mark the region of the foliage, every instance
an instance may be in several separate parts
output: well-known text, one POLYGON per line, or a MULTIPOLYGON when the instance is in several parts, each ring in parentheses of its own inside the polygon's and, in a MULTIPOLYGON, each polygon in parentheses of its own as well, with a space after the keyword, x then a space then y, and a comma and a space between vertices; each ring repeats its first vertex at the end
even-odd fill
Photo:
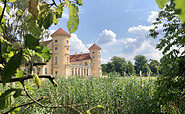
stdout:
MULTIPOLYGON (((68 29, 70 33, 75 32, 78 27, 79 22, 78 11, 78 6, 83 4, 80 0, 68 1, 70 0, 58 1, 52 0, 52 3, 50 4, 42 0, 25 0, 27 1, 21 0, 1 0, 1 4, 4 4, 0 8, 0 51, 1 49, 0 58, 0 79, 1 77, 0 83, 3 83, 4 86, 6 83, 15 82, 20 82, 23 87, 19 89, 10 87, 0 95, 0 102, 1 100, 0 109, 4 109, 8 112, 12 112, 19 108, 19 107, 29 105, 38 102, 35 100, 28 94, 27 89, 30 86, 24 81, 31 78, 35 79, 34 84, 35 82, 39 89, 41 85, 41 81, 39 77, 32 72, 34 64, 35 66, 34 59, 39 56, 41 60, 48 62, 52 56, 52 54, 49 48, 40 45, 39 42, 45 33, 52 24, 57 24, 60 17, 62 17, 63 9, 64 7, 68 7, 69 11, 69 20, 67 24, 68 29), (20 97, 22 89, 24 92, 25 96, 31 98, 32 102, 22 105, 17 106, 13 103, 16 102, 17 97, 20 97), (27 72, 20 69, 22 63, 25 63, 24 66, 27 72), (12 20, 15 20, 16 23, 13 23, 12 20), (58 6, 57 3, 61 3, 58 6), (18 42, 19 40, 24 42, 18 42), (9 111, 6 109, 10 109, 9 111)), ((49 76, 50 81, 55 85, 56 85, 51 76, 49 76)), ((38 66, 46 63, 37 63, 38 66)), ((41 78, 49 78, 47 76, 41 78)), ((42 98, 38 100, 38 101, 44 99, 42 98)))
POLYGON ((162 59, 161 60, 162 71, 163 75, 162 75, 158 78, 157 85, 156 98, 159 102, 159 107, 160 105, 163 110, 164 108, 164 112, 168 113, 184 113, 185 109, 184 105, 185 97, 185 88, 184 84, 185 80, 185 65, 184 67, 185 53, 184 47, 185 41, 185 31, 183 30, 183 26, 179 19, 178 18, 175 13, 175 8, 174 4, 169 4, 168 6, 167 4, 163 11, 160 11, 158 17, 154 23, 152 23, 156 26, 155 28, 150 30, 150 34, 153 38, 157 38, 159 32, 156 30, 158 26, 162 24, 163 25, 163 29, 164 35, 160 40, 159 44, 157 44, 156 48, 163 51, 162 52, 164 55, 162 59), (170 112, 169 111, 171 108, 170 112))
POLYGON ((147 64, 147 60, 145 56, 141 55, 138 55, 134 57, 135 63, 134 65, 136 70, 136 74, 139 74, 141 70, 143 73, 143 69, 142 69, 145 64, 146 62, 147 64))
POLYGON ((161 71, 160 62, 159 62, 156 60, 150 59, 149 62, 149 67, 151 71, 153 74, 151 75, 158 76, 160 72, 161 75, 161 71))
POLYGON ((126 66, 126 73, 129 75, 135 75, 136 72, 134 66, 131 61, 128 61, 127 65, 126 66))
MULTIPOLYGON (((120 114, 129 113, 142 113, 146 114, 155 113, 156 108, 157 108, 155 103, 153 100, 153 93, 155 90, 155 78, 143 78, 142 81, 138 78, 133 76, 131 77, 119 77, 113 74, 112 78, 95 78, 87 77, 85 78, 73 77, 66 79, 61 77, 56 80, 59 85, 56 89, 48 80, 44 80, 39 90, 34 84, 28 84, 32 86, 33 92, 29 92, 37 99, 44 95, 47 99, 40 101, 41 103, 50 105, 68 105, 86 103, 88 104, 84 106, 78 106, 77 109, 82 112, 86 112, 91 108, 90 113, 94 114, 95 113, 100 113, 98 114, 106 113, 110 114, 115 113, 122 113, 120 114), (103 105, 104 109, 99 108, 91 109, 94 107, 102 107, 103 105)), ((49 108, 40 108, 37 104, 33 104, 24 108, 20 108, 20 113, 30 113, 28 114, 37 113, 58 113, 71 114, 76 112, 73 109, 67 108, 59 108, 55 109, 49 108)), ((18 100, 17 104, 21 104, 24 102, 28 102, 29 100, 27 97, 25 100, 18 100)), ((1 91, 3 89, 0 89, 0 93, 1 91)), ((24 97, 19 97, 21 99, 24 97)))
POLYGON ((184 25, 185 23, 185 6, 184 8, 185 4, 185 1, 183 0, 156 0, 157 4, 158 4, 159 8, 162 8, 160 9, 164 8, 164 7, 167 3, 167 2, 171 1, 170 2, 174 7, 175 14, 177 14, 180 20, 184 25))

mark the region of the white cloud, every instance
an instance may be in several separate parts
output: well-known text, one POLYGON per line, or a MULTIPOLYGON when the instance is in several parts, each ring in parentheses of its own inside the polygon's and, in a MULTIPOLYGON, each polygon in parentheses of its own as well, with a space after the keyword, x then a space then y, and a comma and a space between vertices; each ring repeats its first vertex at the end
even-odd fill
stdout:
POLYGON ((62 15, 63 20, 64 19, 67 19, 68 21, 69 17, 69 12, 67 8, 64 8, 62 15))
POLYGON ((148 22, 152 22, 152 23, 156 21, 156 19, 158 16, 159 12, 155 11, 151 11, 151 15, 149 16, 147 20, 148 22))
POLYGON ((116 34, 110 30, 104 29, 106 30, 101 31, 103 32, 99 34, 99 36, 96 41, 98 44, 104 45, 111 44, 115 42, 116 42, 116 34))
POLYGON ((82 42, 77 36, 76 34, 71 34, 70 41, 69 39, 70 48, 70 52, 71 54, 83 52, 84 53, 90 52, 88 50, 88 47, 84 44, 82 42))

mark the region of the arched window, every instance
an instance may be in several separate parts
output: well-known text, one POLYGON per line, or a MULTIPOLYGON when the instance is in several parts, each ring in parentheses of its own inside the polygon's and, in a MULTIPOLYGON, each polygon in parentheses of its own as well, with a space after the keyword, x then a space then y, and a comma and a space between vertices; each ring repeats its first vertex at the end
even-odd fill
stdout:
POLYGON ((58 57, 55 57, 55 65, 59 64, 58 63, 58 57))
POLYGON ((68 43, 69 43, 68 39, 67 42, 68 43))
POLYGON ((69 57, 67 57, 67 64, 69 61, 69 57))

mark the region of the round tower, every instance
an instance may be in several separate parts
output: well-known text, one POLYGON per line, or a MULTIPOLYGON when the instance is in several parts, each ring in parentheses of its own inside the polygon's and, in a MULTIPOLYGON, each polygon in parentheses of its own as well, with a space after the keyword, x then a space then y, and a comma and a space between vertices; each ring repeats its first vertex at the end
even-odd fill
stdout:
POLYGON ((91 63, 91 75, 97 76, 101 76, 102 75, 101 60, 101 48, 95 44, 94 44, 89 48, 90 54, 90 56, 92 60, 91 63))
POLYGON ((72 36, 70 35, 65 31, 61 28, 60 28, 50 36, 53 38, 53 51, 52 49, 53 53, 53 75, 58 76, 66 76, 70 75, 70 63, 69 46, 69 38, 72 36))

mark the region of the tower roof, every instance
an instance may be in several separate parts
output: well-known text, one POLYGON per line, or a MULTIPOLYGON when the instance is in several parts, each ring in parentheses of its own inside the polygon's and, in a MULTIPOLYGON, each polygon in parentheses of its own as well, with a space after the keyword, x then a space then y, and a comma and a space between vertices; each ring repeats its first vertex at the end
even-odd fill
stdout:
POLYGON ((100 47, 95 44, 93 44, 89 49, 89 50, 94 49, 102 49, 100 47))
POLYGON ((70 36, 72 35, 69 34, 61 28, 60 28, 52 34, 51 33, 52 38, 54 36, 62 35, 71 37, 70 36))

